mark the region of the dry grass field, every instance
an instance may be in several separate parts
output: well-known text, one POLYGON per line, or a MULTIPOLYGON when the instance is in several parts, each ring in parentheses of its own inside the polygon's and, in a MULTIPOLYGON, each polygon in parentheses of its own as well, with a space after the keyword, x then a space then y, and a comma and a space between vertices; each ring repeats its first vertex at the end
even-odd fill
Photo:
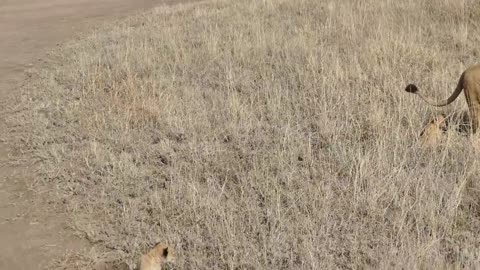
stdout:
POLYGON ((475 1, 381 1, 251 0, 219 1, 163 8, 107 26, 87 37, 67 43, 52 55, 55 63, 49 70, 32 71, 32 79, 22 95, 22 104, 10 120, 12 131, 20 135, 19 148, 42 164, 43 176, 32 187, 49 186, 58 203, 70 213, 72 227, 93 244, 96 248, 58 262, 57 269, 74 262, 77 268, 90 269, 94 261, 108 257, 125 260, 132 268, 138 256, 157 241, 169 243, 177 252, 176 269, 354 269, 372 268, 435 269, 480 267, 480 154, 475 138, 449 131, 445 139, 435 147, 422 148, 418 136, 425 121, 441 112, 449 114, 467 108, 463 96, 453 104, 441 110, 427 106, 419 98, 404 92, 406 84, 412 82, 434 97, 444 98, 452 92, 462 71, 479 60, 480 52, 480 5, 475 1))

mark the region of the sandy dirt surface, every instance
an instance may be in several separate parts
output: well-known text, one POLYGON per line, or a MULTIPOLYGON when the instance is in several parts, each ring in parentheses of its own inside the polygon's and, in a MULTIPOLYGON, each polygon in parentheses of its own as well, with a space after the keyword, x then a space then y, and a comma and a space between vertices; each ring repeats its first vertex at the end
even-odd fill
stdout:
MULTIPOLYGON (((143 0, 0 0, 0 103, 6 99, 7 95, 15 93, 25 79, 24 70, 30 66, 41 67, 47 51, 62 42, 106 19, 124 15, 161 4, 172 4, 181 1, 143 0)), ((75 250, 87 245, 81 240, 73 236, 66 226, 64 214, 52 208, 48 196, 43 196, 38 190, 34 192, 29 189, 35 175, 28 166, 12 166, 4 163, 12 153, 9 146, 3 140, 5 129, 4 118, 0 118, 0 269, 40 269, 50 261, 57 258, 69 250, 75 250)))

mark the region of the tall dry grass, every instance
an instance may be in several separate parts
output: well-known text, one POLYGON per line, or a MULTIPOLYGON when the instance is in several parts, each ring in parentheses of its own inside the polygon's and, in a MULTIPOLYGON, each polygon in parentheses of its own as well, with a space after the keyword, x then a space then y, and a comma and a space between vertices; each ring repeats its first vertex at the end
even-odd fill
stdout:
MULTIPOLYGON (((427 92, 438 97, 449 96, 463 70, 478 59, 480 52, 480 5, 473 1, 389 1, 242 0, 220 1, 158 9, 105 28, 84 39, 69 43, 57 54, 58 65, 39 75, 23 103, 34 109, 26 112, 22 121, 35 134, 23 137, 27 149, 44 164, 45 176, 37 185, 54 185, 60 201, 71 214, 73 226, 95 244, 96 253, 84 254, 84 268, 92 267, 88 261, 112 253, 132 264, 137 256, 157 240, 170 243, 177 251, 176 269, 226 269, 451 268, 480 266, 480 182, 479 155, 470 138, 451 132, 440 146, 426 150, 420 147, 418 137, 423 121, 438 111, 402 91, 407 83, 414 82, 427 92)), ((445 112, 466 108, 462 97, 445 112)))

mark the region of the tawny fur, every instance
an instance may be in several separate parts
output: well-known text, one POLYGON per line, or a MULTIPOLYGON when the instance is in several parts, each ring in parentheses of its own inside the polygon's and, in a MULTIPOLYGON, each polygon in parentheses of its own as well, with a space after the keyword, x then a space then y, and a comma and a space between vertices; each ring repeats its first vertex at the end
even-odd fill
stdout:
POLYGON ((420 135, 423 147, 424 146, 432 146, 437 145, 444 135, 444 133, 447 129, 447 125, 446 118, 444 115, 439 115, 432 120, 425 126, 420 135))
POLYGON ((175 257, 172 248, 166 245, 162 244, 158 244, 147 253, 141 256, 140 261, 140 265, 139 270, 163 270, 166 263, 174 262, 175 257))
POLYGON ((410 93, 416 94, 421 97, 424 101, 433 106, 439 107, 448 105, 456 99, 463 90, 469 110, 471 122, 472 132, 475 133, 480 125, 480 65, 473 65, 466 69, 461 75, 456 88, 449 98, 439 101, 435 101, 429 97, 423 95, 419 90, 417 86, 413 84, 409 84, 404 90, 410 93))

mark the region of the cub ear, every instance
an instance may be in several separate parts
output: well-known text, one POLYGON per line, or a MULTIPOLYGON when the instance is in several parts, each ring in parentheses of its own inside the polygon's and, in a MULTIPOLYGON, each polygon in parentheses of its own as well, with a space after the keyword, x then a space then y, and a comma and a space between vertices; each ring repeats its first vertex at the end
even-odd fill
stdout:
POLYGON ((442 131, 446 132, 448 130, 449 126, 449 121, 447 119, 447 115, 443 113, 439 116, 439 125, 442 131))
POLYGON ((411 93, 416 93, 418 91, 418 87, 417 86, 413 84, 410 84, 406 86, 405 91, 411 93))

